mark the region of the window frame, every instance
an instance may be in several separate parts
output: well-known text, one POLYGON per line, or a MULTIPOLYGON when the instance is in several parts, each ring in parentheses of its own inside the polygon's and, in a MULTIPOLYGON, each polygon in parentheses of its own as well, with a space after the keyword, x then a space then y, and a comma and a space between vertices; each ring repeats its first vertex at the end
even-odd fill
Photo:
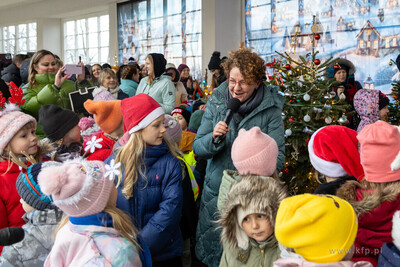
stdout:
POLYGON ((24 23, 4 25, 0 26, 0 53, 8 53, 12 55, 21 54, 26 54, 30 52, 37 52, 37 43, 38 38, 37 29, 37 21, 29 21, 24 23), (19 37, 19 33, 20 29, 19 29, 21 25, 25 25, 26 29, 26 33, 25 37, 19 37), (26 49, 22 50, 20 48, 20 40, 25 39, 26 49), (9 31, 10 27, 14 27, 14 37, 10 38, 9 31), (30 29, 32 24, 35 24, 35 33, 31 35, 30 29), (13 51, 10 50, 9 47, 10 40, 14 40, 13 51), (33 49, 30 46, 30 41, 33 41, 36 45, 33 49), (7 36, 8 37, 4 38, 4 29, 7 29, 7 36), (5 45, 6 41, 8 43, 6 51, 5 49, 5 45))
POLYGON ((63 18, 62 23, 62 30, 63 34, 62 47, 62 53, 64 61, 64 64, 76 64, 79 60, 79 56, 82 56, 82 61, 84 64, 88 64, 92 65, 98 63, 96 64, 111 63, 110 48, 110 14, 107 12, 98 12, 96 13, 87 14, 83 16, 63 18), (93 47, 89 46, 89 34, 97 34, 97 45, 93 47), (106 31, 102 31, 100 17, 104 16, 108 16, 108 21, 107 23, 108 27, 106 31), (96 18, 97 22, 97 29, 93 32, 89 30, 89 19, 96 18), (74 48, 68 50, 66 41, 69 36, 74 36, 74 48), (74 35, 68 35, 67 30, 67 22, 73 22, 74 26, 74 35), (84 20, 85 28, 83 34, 77 31, 78 22, 84 20), (97 60, 90 60, 90 49, 97 49, 97 60), (102 45, 102 41, 101 37, 104 32, 108 32, 107 45, 102 45), (84 43, 81 49, 78 44, 80 41, 77 37, 81 35, 83 36, 84 43), (68 51, 74 51, 73 59, 70 60, 68 51), (107 51, 107 56, 102 55, 102 51, 107 51), (79 53, 80 49, 84 54, 82 55, 79 53))

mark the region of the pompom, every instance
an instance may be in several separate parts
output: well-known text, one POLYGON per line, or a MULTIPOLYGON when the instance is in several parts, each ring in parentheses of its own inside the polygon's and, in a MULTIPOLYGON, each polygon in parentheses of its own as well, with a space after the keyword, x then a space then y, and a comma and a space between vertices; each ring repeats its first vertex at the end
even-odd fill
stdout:
POLYGON ((68 166, 52 166, 43 169, 38 176, 38 182, 41 189, 43 193, 47 195, 51 195, 59 193, 64 185, 66 184, 68 178, 66 173, 67 173, 68 168, 65 168, 68 166))
POLYGON ((93 126, 95 122, 93 118, 91 117, 84 117, 79 121, 78 126, 82 129, 80 130, 84 131, 90 127, 92 127, 93 126))

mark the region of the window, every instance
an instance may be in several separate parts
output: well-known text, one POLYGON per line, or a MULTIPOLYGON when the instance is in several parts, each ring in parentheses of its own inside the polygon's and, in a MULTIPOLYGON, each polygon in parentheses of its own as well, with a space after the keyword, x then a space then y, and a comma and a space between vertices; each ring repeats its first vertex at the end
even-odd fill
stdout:
POLYGON ((201 1, 195 0, 143 0, 118 4, 118 54, 119 62, 126 63, 131 56, 138 62, 143 63, 148 53, 160 53, 164 55, 168 63, 173 63, 177 68, 182 62, 188 65, 193 76, 198 79, 201 75, 202 48, 201 37, 201 1))
POLYGON ((109 50, 109 15, 103 15, 101 16, 97 16, 75 20, 65 21, 64 26, 64 64, 73 64, 79 62, 79 56, 81 56, 82 62, 85 64, 106 63, 110 63, 109 50))
POLYGON ((364 41, 362 40, 361 39, 359 43, 360 47, 360 48, 364 48, 364 41))
POLYGON ((379 48, 378 44, 378 40, 376 38, 373 43, 373 47, 374 49, 378 49, 379 48))
POLYGON ((28 52, 35 52, 37 49, 37 36, 36 23, 30 23, 26 24, 13 25, 4 27, 0 27, 0 53, 9 53, 13 55, 16 54, 25 54, 28 52))
POLYGON ((395 36, 393 39, 392 46, 395 47, 397 46, 397 40, 395 36))
POLYGON ((387 38, 385 40, 385 48, 390 48, 390 40, 391 39, 387 38))

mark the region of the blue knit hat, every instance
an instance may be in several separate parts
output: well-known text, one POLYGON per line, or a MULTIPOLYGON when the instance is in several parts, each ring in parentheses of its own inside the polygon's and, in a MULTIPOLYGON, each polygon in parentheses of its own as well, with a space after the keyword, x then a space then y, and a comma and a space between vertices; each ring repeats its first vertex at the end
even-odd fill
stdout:
POLYGON ((38 185, 37 178, 42 169, 51 166, 57 165, 61 165, 61 163, 53 161, 49 161, 45 162, 40 162, 32 165, 28 167, 26 171, 21 172, 18 177, 16 183, 16 187, 19 194, 24 201, 33 208, 37 210, 54 209, 58 208, 52 204, 52 199, 48 196, 43 193, 38 185))

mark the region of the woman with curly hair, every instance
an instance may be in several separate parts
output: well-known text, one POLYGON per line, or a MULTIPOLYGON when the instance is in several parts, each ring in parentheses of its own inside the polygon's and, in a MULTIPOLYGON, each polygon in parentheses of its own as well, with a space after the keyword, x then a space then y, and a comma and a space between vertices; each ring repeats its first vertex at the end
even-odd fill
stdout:
MULTIPOLYGON (((279 149, 276 170, 282 170, 284 163, 284 128, 281 115, 284 102, 283 97, 279 95, 277 87, 265 84, 265 62, 256 54, 245 48, 235 51, 231 51, 229 57, 222 65, 229 78, 214 90, 208 101, 205 113, 193 144, 193 151, 198 157, 209 159, 206 174, 201 201, 197 233, 196 256, 204 263, 211 267, 219 265, 222 252, 219 236, 221 231, 216 229, 217 214, 217 202, 220 184, 225 169, 235 169, 231 157, 232 144, 240 129, 248 130, 255 126, 260 127, 261 131, 270 136, 276 141, 279 149), (228 124, 223 121, 227 111, 227 104, 231 98, 236 98, 241 102, 238 111, 233 113, 233 118, 228 124), (213 142, 217 136, 225 136, 220 143, 213 142)), ((260 157, 260 161, 265 160, 260 157)))

